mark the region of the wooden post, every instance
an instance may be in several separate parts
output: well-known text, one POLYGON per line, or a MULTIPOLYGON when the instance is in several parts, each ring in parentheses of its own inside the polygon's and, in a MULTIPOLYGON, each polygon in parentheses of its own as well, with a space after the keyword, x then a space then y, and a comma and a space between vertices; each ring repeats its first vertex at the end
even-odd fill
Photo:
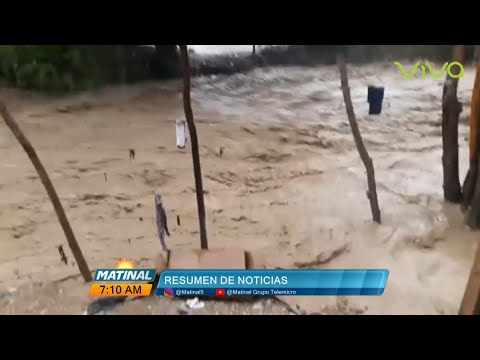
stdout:
POLYGON ((206 226, 206 216, 204 200, 204 195, 200 159, 197 133, 191 103, 191 72, 187 45, 179 45, 181 56, 184 89, 183 90, 183 102, 185 115, 188 126, 191 139, 191 145, 194 173, 199 220, 200 232, 201 249, 208 249, 208 244, 206 226))
POLYGON ((480 120, 480 58, 477 63, 477 71, 474 86, 472 93, 470 120, 469 124, 470 128, 469 150, 470 164, 463 186, 463 198, 462 209, 468 211, 466 224, 473 229, 480 229, 480 165, 480 134, 479 130, 480 120))
POLYGON ((471 202, 471 206, 467 218, 467 224, 470 228, 475 230, 480 228, 480 172, 478 171, 480 167, 479 160, 480 162, 480 158, 477 154, 477 159, 476 166, 472 166, 467 175, 468 180, 464 181, 470 185, 466 186, 469 192, 473 193, 471 202), (472 186, 473 192, 471 189, 472 186))
POLYGON ((373 162, 369 155, 362 138, 356 118, 351 97, 349 85, 347 68, 343 56, 339 54, 337 57, 337 64, 339 69, 341 80, 341 85, 348 118, 355 142, 358 151, 362 161, 366 169, 367 174, 368 190, 367 195, 369 199, 370 203, 373 220, 381 225, 381 214, 378 202, 378 198, 376 188, 376 183, 373 162))
POLYGON ((9 113, 4 103, 0 101, 0 112, 6 124, 12 132, 28 156, 44 186, 51 201, 61 226, 67 239, 68 244, 71 250, 81 274, 86 282, 91 282, 93 279, 85 259, 79 246, 62 205, 54 187, 49 177, 34 148, 17 123, 9 113))
MULTIPOLYGON (((479 133, 478 128, 480 120, 480 58, 477 62, 476 75, 474 85, 472 92, 470 117, 469 122, 469 128, 470 132, 469 137, 469 154, 470 166, 463 184, 463 198, 462 209, 465 211, 470 208, 474 194, 478 168, 478 159, 479 155, 477 147, 479 133)), ((471 219, 474 228, 477 221, 474 215, 471 219)))
POLYGON ((474 261, 466 288, 461 304, 459 311, 459 315, 480 315, 480 246, 477 245, 476 255, 475 256, 474 261))
POLYGON ((252 55, 255 56, 256 54, 256 45, 253 45, 252 55))
MULTIPOLYGON (((462 110, 462 107, 458 100, 457 96, 458 78, 451 78, 448 73, 443 87, 442 108, 442 131, 443 153, 442 159, 443 171, 443 180, 444 200, 454 203, 460 203, 462 200, 462 194, 459 177, 458 142, 458 129, 459 115, 462 110)), ((455 45, 453 51, 453 61, 462 62, 464 57, 464 45, 455 45)), ((452 73, 457 70, 452 67, 452 73)), ((453 74, 458 76, 459 72, 453 74)))

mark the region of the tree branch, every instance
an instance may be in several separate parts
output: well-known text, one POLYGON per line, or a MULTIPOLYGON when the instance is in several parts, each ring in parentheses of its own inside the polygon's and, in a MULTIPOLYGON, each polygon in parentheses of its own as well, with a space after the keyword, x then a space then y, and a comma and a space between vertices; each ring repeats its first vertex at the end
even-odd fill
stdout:
POLYGON ((187 45, 179 45, 181 56, 184 89, 183 90, 183 102, 185 115, 188 126, 191 139, 191 145, 196 191, 199 220, 201 247, 203 249, 208 249, 208 243, 206 227, 206 216, 204 200, 204 195, 200 159, 197 133, 191 103, 191 73, 188 50, 187 45))
POLYGON ((381 224, 381 212, 378 204, 378 200, 373 162, 369 155, 362 138, 355 115, 350 92, 347 69, 343 56, 339 54, 337 57, 337 64, 339 69, 341 80, 341 85, 348 118, 356 146, 361 159, 366 169, 367 174, 368 190, 367 194, 369 199, 372 213, 373 221, 381 224))
POLYGON ((89 282, 94 281, 85 259, 79 246, 62 205, 54 187, 45 169, 32 145, 11 115, 8 111, 5 104, 0 101, 0 112, 5 122, 30 159, 36 171, 44 186, 51 201, 61 226, 67 239, 68 244, 70 248, 85 282, 89 282))

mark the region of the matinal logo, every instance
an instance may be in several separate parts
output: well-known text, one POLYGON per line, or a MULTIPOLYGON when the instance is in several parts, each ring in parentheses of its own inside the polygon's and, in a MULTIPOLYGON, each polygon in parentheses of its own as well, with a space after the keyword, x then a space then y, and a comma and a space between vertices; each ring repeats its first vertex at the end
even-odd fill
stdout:
POLYGON ((89 292, 90 296, 149 296, 152 289, 156 274, 156 269, 137 269, 134 261, 125 257, 116 261, 116 263, 113 268, 101 269, 97 269, 94 276, 94 284, 92 284, 89 292))
POLYGON ((172 297, 174 296, 174 292, 173 289, 169 288, 165 288, 164 291, 164 296, 167 297, 172 297))
POLYGON ((135 265, 134 261, 127 258, 123 258, 118 260, 117 260, 116 264, 114 267, 114 269, 135 269, 135 265))

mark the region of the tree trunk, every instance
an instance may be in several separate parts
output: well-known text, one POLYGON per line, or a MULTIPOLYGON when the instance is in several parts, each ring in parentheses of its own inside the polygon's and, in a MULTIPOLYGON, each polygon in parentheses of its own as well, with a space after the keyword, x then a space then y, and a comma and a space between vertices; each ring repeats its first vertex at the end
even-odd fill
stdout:
MULTIPOLYGON (((442 159, 443 169, 443 178, 444 200, 454 203, 460 203, 462 200, 462 194, 459 177, 458 142, 458 129, 459 115, 462 110, 462 106, 457 97, 458 78, 452 78, 447 74, 443 90, 442 105, 442 131, 443 153, 442 159)), ((463 62, 464 45, 454 45, 453 61, 463 62)), ((452 73, 457 70, 452 68, 452 73)))
POLYGON ((467 173, 468 183, 474 184, 467 189, 473 194, 472 199, 472 203, 467 219, 467 225, 472 229, 478 229, 480 226, 480 178, 478 168, 479 170, 479 161, 477 160, 476 166, 472 166, 471 170, 469 171, 470 177, 467 173), (473 188, 473 191, 470 189, 473 188))
POLYGON ((189 130, 191 141, 192 154, 196 192, 199 220, 200 231, 201 249, 208 249, 208 244, 206 226, 206 215, 204 201, 204 195, 200 160, 198 140, 191 102, 190 94, 191 92, 191 76, 189 56, 187 45, 179 45, 180 49, 182 67, 184 88, 183 93, 183 102, 185 115, 189 130))
POLYGON ((480 246, 477 245, 476 253, 469 277, 464 295, 461 304, 459 311, 459 315, 480 315, 480 246))
POLYGON ((118 77, 117 79, 120 84, 125 85, 127 81, 127 70, 126 53, 125 55, 126 50, 124 45, 116 45, 117 58, 118 70, 118 77))
POLYGON ((91 282, 93 279, 85 259, 79 246, 62 205, 54 187, 45 169, 32 145, 8 111, 5 104, 0 101, 0 112, 6 124, 9 128, 30 159, 36 171, 44 186, 51 201, 61 226, 65 234, 69 246, 75 259, 81 274, 86 282, 91 282))
POLYGON ((367 193, 370 203, 373 220, 374 221, 380 224, 381 222, 381 214, 378 202, 378 200, 373 162, 369 155, 362 138, 355 115, 349 87, 347 68, 344 59, 342 55, 337 55, 337 62, 341 78, 341 85, 348 118, 355 142, 358 151, 362 161, 366 169, 367 175, 368 189, 367 193))
MULTIPOLYGON (((466 211, 470 208, 475 190, 475 184, 477 180, 479 153, 479 149, 477 145, 479 143, 478 139, 479 135, 478 129, 480 121, 480 58, 477 64, 476 76, 472 93, 471 107, 469 123, 470 136, 469 137, 469 168, 463 186, 463 197, 462 210, 466 211)), ((466 222, 470 222, 471 220, 473 226, 477 221, 472 218, 466 222)))
POLYGON ((467 221, 466 220, 468 226, 473 229, 480 229, 480 165, 480 134, 479 130, 480 122, 480 58, 477 64, 477 71, 472 95, 470 119, 470 138, 469 142, 470 160, 470 166, 465 179, 463 187, 463 197, 462 210, 468 210, 467 221))

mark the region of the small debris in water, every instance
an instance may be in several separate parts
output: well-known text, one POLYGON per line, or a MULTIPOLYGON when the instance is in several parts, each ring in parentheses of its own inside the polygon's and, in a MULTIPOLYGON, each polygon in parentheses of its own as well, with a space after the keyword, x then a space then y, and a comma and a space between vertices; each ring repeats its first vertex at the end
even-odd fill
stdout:
POLYGON ((65 253, 63 249, 63 247, 61 244, 59 247, 58 245, 58 249, 61 259, 61 261, 66 265, 68 265, 68 260, 65 253))
POLYGON ((236 218, 234 217, 230 218, 234 221, 240 222, 241 221, 245 221, 248 219, 244 216, 241 216, 236 218))
POLYGON ((250 129, 246 127, 241 127, 241 129, 247 133, 252 134, 250 135, 255 135, 255 132, 250 129))
POLYGON ((271 205, 276 205, 283 206, 288 205, 288 202, 286 201, 274 201, 269 204, 271 205))
POLYGON ((197 310, 199 309, 203 309, 205 306, 204 302, 199 301, 198 297, 193 299, 187 300, 186 303, 187 307, 191 309, 197 310))
POLYGON ((17 289, 15 288, 8 288, 7 290, 7 294, 0 294, 0 298, 4 296, 10 296, 16 293, 17 291, 17 289))
POLYGON ((177 215, 177 225, 180 226, 181 226, 180 217, 181 216, 177 215))
POLYGON ((131 213, 135 210, 133 208, 129 207, 125 207, 122 209, 126 212, 124 213, 131 213))
POLYGON ((253 305, 253 310, 258 311, 258 310, 262 310, 263 308, 263 304, 260 302, 258 302, 253 305))
POLYGON ((120 304, 124 303, 127 298, 128 297, 114 297, 112 298, 101 298, 89 304, 87 308, 87 314, 90 315, 103 315, 105 314, 107 310, 111 310, 112 309, 120 304))
POLYGON ((189 313, 186 309, 182 308, 178 308, 180 309, 177 309, 176 313, 179 315, 189 315, 189 313))

